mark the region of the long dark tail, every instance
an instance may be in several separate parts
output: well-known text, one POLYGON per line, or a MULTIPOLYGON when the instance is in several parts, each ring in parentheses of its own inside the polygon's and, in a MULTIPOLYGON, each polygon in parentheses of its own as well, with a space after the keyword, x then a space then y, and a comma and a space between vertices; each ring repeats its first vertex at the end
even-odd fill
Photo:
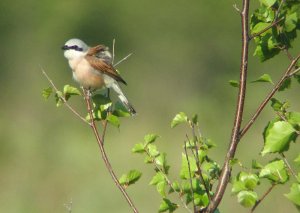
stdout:
POLYGON ((121 89, 117 83, 114 83, 112 86, 112 87, 116 93, 117 93, 120 100, 130 113, 132 115, 136 115, 137 112, 136 111, 132 105, 131 105, 126 97, 123 93, 121 89))

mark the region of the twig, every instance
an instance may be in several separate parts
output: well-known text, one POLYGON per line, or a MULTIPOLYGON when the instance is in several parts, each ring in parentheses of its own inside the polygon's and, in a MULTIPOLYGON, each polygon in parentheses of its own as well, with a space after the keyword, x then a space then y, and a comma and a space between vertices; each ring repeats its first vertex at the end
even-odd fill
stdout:
POLYGON ((283 160, 288 168, 291 174, 295 177, 298 182, 299 180, 296 173, 291 166, 288 161, 285 155, 283 154, 285 153, 281 153, 281 155, 283 159, 283 160))
POLYGON ((115 64, 114 65, 115 67, 121 63, 129 58, 133 53, 131 53, 129 54, 115 64))
POLYGON ((246 90, 246 83, 248 66, 248 59, 249 37, 249 23, 248 19, 249 13, 249 4, 250 0, 243 0, 243 8, 241 12, 242 30, 242 50, 240 72, 240 81, 238 97, 234 123, 232 131, 231 139, 229 147, 222 170, 216 190, 214 195, 211 201, 206 210, 207 213, 212 213, 217 208, 220 203, 222 199, 227 186, 230 179, 231 168, 230 164, 230 160, 234 158, 235 153, 238 143, 240 139, 240 133, 241 125, 243 114, 245 98, 246 90))
MULTIPOLYGON (((209 186, 207 186, 203 176, 200 164, 199 157, 198 148, 197 144, 194 145, 196 146, 195 151, 197 153, 194 153, 193 149, 191 150, 194 157, 196 161, 197 171, 198 169, 200 180, 203 184, 206 192, 210 202, 211 198, 210 193, 209 186)), ((194 127, 193 130, 193 136, 198 143, 197 137, 195 136, 194 127)), ((190 146, 191 145, 190 140, 187 134, 186 133, 186 137, 189 142, 190 146)))
POLYGON ((91 127, 96 138, 101 154, 101 155, 106 167, 108 170, 112 178, 116 185, 119 189, 132 209, 134 213, 138 213, 138 211, 127 193, 120 183, 119 182, 113 170, 105 151, 102 139, 100 136, 94 120, 91 104, 90 96, 86 90, 82 90, 84 91, 84 96, 86 103, 88 112, 90 116, 91 120, 91 127))
POLYGON ((69 203, 65 204, 64 205, 65 208, 67 209, 68 213, 72 213, 72 209, 73 203, 71 198, 71 201, 69 203))
POLYGON ((112 54, 112 64, 114 64, 115 54, 115 39, 113 39, 113 43, 112 54))
POLYGON ((255 205, 252 207, 251 212, 251 213, 254 212, 254 211, 256 208, 265 198, 273 189, 276 185, 277 184, 272 184, 271 186, 263 195, 258 201, 256 201, 255 205))
POLYGON ((264 29, 257 33, 252 34, 249 38, 251 40, 256 37, 259 36, 270 29, 271 28, 275 26, 280 22, 285 19, 284 18, 284 17, 280 19, 272 22, 271 24, 264 29))
MULTIPOLYGON (((290 73, 299 59, 300 57, 300 55, 298 55, 290 64, 284 74, 267 96, 262 102, 259 106, 254 114, 245 126, 241 131, 240 133, 240 137, 243 137, 244 135, 249 129, 253 124, 264 108, 269 101, 274 95, 278 90, 284 81, 290 77, 291 77, 290 73)), ((293 74, 295 74, 294 72, 293 74)))
POLYGON ((194 198, 194 194, 193 187, 192 178, 190 166, 190 163, 187 151, 186 144, 184 141, 184 148, 186 156, 186 158, 188 166, 189 175, 191 188, 192 200, 192 201, 194 212, 196 212, 196 208, 194 198))
POLYGON ((233 4, 233 8, 240 14, 241 14, 241 12, 239 8, 238 9, 237 4, 233 4))
MULTIPOLYGON (((74 109, 71 106, 63 96, 58 97, 62 100, 63 104, 65 104, 72 112, 73 113, 79 118, 83 121, 89 125, 92 125, 84 118, 74 109)), ((53 82, 44 70, 45 69, 41 68, 42 70, 43 75, 45 76, 51 85, 54 90, 55 90, 56 94, 58 94, 57 92, 59 91, 53 82)))
POLYGON ((187 211, 191 213, 192 212, 188 207, 182 197, 180 193, 176 191, 172 185, 172 183, 163 170, 158 166, 156 162, 147 150, 145 150, 148 156, 152 158, 154 165, 157 170, 162 173, 164 177, 167 182, 167 183, 172 190, 176 193, 177 193, 178 196, 183 206, 187 211))

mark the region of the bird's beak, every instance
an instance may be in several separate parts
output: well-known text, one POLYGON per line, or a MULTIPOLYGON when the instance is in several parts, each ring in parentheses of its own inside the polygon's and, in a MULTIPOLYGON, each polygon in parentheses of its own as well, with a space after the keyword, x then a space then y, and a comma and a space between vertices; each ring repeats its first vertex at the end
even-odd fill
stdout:
POLYGON ((68 50, 70 48, 66 45, 65 45, 60 48, 63 50, 68 50))

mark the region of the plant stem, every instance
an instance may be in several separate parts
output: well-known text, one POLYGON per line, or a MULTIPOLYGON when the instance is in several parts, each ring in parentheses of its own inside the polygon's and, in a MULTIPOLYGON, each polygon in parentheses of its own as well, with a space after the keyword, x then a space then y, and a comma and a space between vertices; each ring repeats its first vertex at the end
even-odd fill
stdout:
POLYGON ((230 160, 234 158, 235 153, 240 137, 240 132, 243 113, 244 105, 246 90, 246 84, 248 64, 248 59, 249 37, 249 24, 248 20, 249 12, 249 4, 250 0, 243 0, 243 7, 241 13, 242 37, 242 50, 240 72, 240 80, 238 97, 236 110, 234 123, 229 147, 222 170, 216 190, 214 195, 211 201, 206 210, 207 213, 212 213, 219 205, 222 199, 227 186, 230 179, 231 168, 230 164, 230 160))
POLYGON ((254 211, 256 208, 265 198, 273 189, 276 185, 277 184, 272 184, 271 186, 264 194, 255 204, 252 208, 251 211, 251 213, 254 212, 254 211))
MULTIPOLYGON (((94 120, 91 104, 90 96, 86 90, 84 88, 84 96, 86 103, 88 112, 90 116, 91 122, 91 127, 96 138, 101 154, 101 155, 106 167, 108 170, 112 178, 116 185, 119 189, 132 209, 134 213, 138 213, 138 211, 127 193, 120 183, 119 182, 113 170, 109 160, 106 154, 104 147, 102 138, 100 136, 94 120)), ((106 129, 105 127, 104 131, 106 129)))
MULTIPOLYGON (((264 108, 269 101, 279 89, 283 82, 287 79, 291 77, 290 73, 295 66, 300 57, 300 55, 299 55, 294 59, 292 60, 289 66, 286 70, 284 74, 267 96, 262 102, 259 106, 254 114, 245 126, 241 131, 240 133, 240 137, 243 137, 244 135, 249 129, 253 124, 264 108)), ((291 73, 295 74, 294 72, 291 73)), ((298 73, 298 70, 297 71, 298 73)))

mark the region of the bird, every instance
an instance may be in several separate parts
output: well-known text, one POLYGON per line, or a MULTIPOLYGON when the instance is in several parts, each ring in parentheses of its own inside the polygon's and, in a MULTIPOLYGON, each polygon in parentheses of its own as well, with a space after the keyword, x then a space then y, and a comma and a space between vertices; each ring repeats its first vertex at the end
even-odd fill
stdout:
POLYGON ((85 89, 89 91, 93 91, 106 88, 114 90, 118 96, 120 100, 127 109, 131 115, 135 115, 136 111, 130 103, 127 98, 124 94, 119 84, 120 83, 127 85, 126 81, 119 74, 114 67, 112 63, 112 56, 107 46, 101 44, 93 47, 89 47, 86 43, 81 40, 77 38, 72 38, 67 41, 62 47, 64 51, 64 56, 68 61, 69 65, 72 70, 73 75, 73 79, 81 85, 85 89))

